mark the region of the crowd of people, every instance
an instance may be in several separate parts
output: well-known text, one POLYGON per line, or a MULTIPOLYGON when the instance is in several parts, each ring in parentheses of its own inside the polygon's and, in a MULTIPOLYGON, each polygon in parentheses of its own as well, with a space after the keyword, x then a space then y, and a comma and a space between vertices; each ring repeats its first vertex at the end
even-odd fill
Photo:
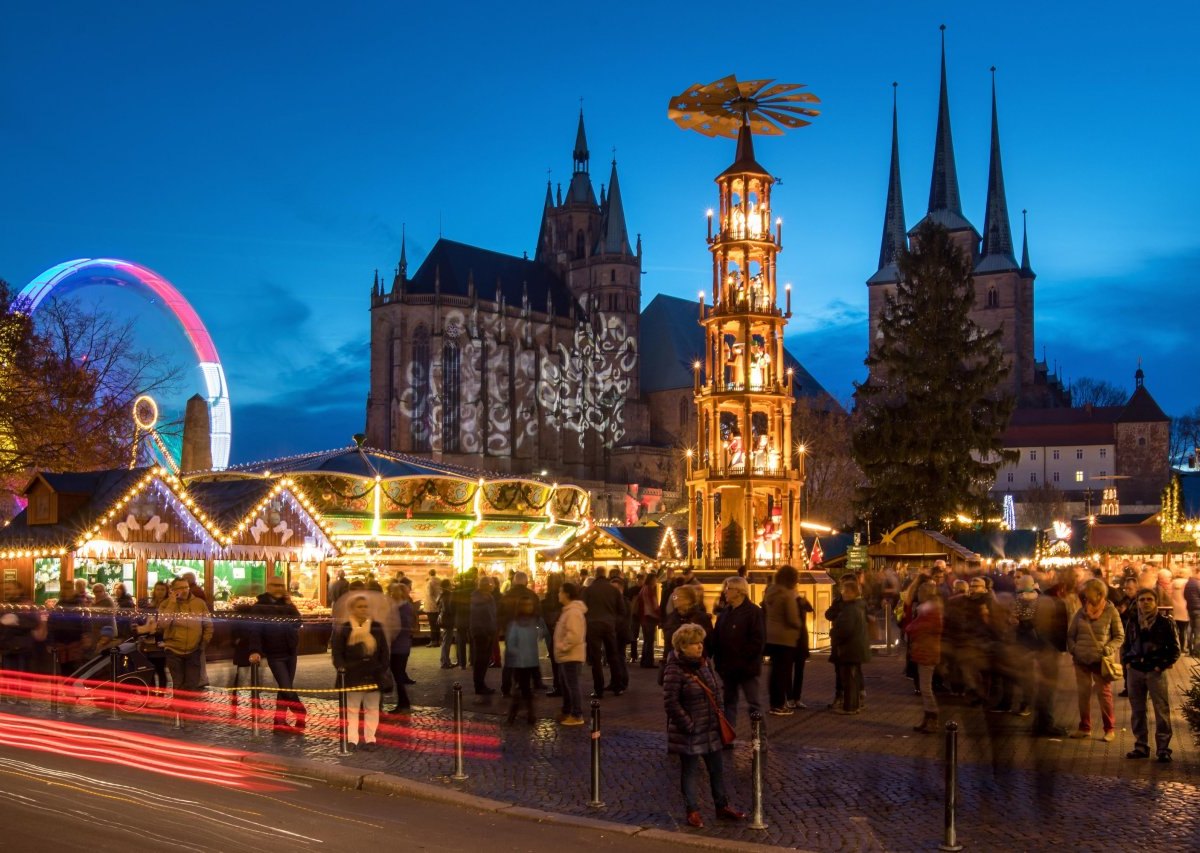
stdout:
MULTIPOLYGON (((329 646, 338 689, 346 693, 350 748, 374 751, 381 716, 410 710, 408 664, 421 612, 428 621, 430 643, 444 668, 471 669, 474 692, 481 702, 496 692, 489 670, 500 668, 499 690, 508 703, 507 724, 536 721, 535 695, 560 699, 559 725, 583 726, 584 676, 591 674, 590 698, 619 697, 630 687, 630 667, 654 669, 663 692, 668 751, 678 756, 688 823, 703 826, 696 793, 701 763, 705 767, 719 819, 741 820, 726 794, 723 760, 736 735, 740 707, 782 718, 809 707, 802 699, 814 607, 799 585, 799 571, 783 565, 755 604, 745 570, 725 580, 710 609, 704 587, 692 571, 549 573, 536 591, 521 570, 497 576, 471 570, 447 580, 430 569, 417 604, 411 580, 400 572, 384 587, 374 578, 350 581, 340 571, 328 588, 335 619, 329 646), (549 682, 543 682, 542 657, 550 659, 549 682)), ((1033 736, 1088 738, 1093 731, 1093 709, 1099 708, 1099 738, 1115 740, 1115 698, 1129 698, 1135 743, 1127 757, 1171 761, 1172 729, 1167 674, 1183 651, 1200 658, 1200 578, 1193 569, 1175 573, 1129 566, 1108 580, 1099 570, 1078 566, 1043 572, 1035 568, 956 574, 941 560, 928 566, 843 575, 826 610, 835 687, 827 708, 838 715, 857 715, 867 708, 862 670, 875 645, 904 646, 905 671, 922 706, 915 732, 937 733, 942 703, 960 702, 987 712, 1029 717, 1033 736), (1069 729, 1054 718, 1054 696, 1063 666, 1074 672, 1079 718, 1069 729), (1149 742, 1148 710, 1155 714, 1155 741, 1149 742)), ((208 603, 194 575, 155 584, 146 600, 135 603, 122 583, 110 590, 78 580, 50 610, 20 609, 0 617, 0 654, 6 671, 35 670, 38 648, 54 647, 64 673, 123 637, 133 637, 155 668, 157 686, 187 693, 206 686, 205 649, 214 634, 208 603)), ((273 730, 280 734, 303 734, 307 709, 294 687, 301 620, 282 578, 269 576, 264 594, 234 611, 234 688, 240 668, 265 661, 276 684, 273 730)), ((30 604, 19 583, 5 582, 5 601, 30 604)))

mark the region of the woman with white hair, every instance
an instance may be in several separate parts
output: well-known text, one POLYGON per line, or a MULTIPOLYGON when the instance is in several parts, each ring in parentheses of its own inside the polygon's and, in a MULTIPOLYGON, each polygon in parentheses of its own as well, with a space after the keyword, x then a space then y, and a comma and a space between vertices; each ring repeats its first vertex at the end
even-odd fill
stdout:
POLYGON ((1078 729, 1071 734, 1071 738, 1087 738, 1091 730, 1091 695, 1094 690, 1100 705, 1104 733, 1101 739, 1111 743, 1115 738, 1115 723, 1111 665, 1105 661, 1116 661, 1124 639, 1124 632, 1120 617, 1112 603, 1107 600, 1107 586, 1101 579, 1093 578, 1084 583, 1081 592, 1081 606, 1070 623, 1067 640, 1067 650, 1074 661, 1080 719, 1078 729))

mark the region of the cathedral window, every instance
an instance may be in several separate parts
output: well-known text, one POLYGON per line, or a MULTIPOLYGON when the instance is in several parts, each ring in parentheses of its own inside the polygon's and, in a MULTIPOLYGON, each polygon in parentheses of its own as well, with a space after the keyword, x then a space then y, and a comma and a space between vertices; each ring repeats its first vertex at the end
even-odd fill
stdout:
POLYGON ((687 426, 690 406, 690 402, 687 396, 681 396, 679 403, 679 421, 682 428, 687 426))
POLYGON ((609 304, 609 311, 614 312, 618 310, 618 294, 614 293, 610 293, 608 302, 609 304))
POLYGON ((428 452, 430 448, 429 417, 430 367, 430 348, 428 328, 423 325, 417 328, 413 337, 410 373, 412 380, 412 448, 414 452, 428 452))
POLYGON ((616 282, 616 278, 615 269, 611 270, 610 271, 610 280, 611 284, 616 282))
POLYGON ((999 306, 998 294, 995 287, 990 287, 987 294, 987 308, 995 308, 999 306))
POLYGON ((459 412, 460 384, 460 351, 456 342, 448 341, 443 348, 443 389, 442 448, 444 452, 458 452, 460 448, 459 412))
POLYGON ((583 230, 578 230, 576 237, 576 246, 575 255, 576 259, 581 259, 585 257, 585 236, 583 230))

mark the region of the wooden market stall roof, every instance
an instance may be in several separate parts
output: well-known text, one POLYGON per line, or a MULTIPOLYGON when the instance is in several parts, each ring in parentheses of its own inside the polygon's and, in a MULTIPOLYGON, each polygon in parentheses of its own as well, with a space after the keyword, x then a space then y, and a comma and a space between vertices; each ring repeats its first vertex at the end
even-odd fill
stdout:
POLYGON ((880 541, 869 546, 868 555, 872 558, 881 558, 889 561, 946 559, 953 565, 979 565, 982 561, 978 554, 938 531, 903 526, 884 535, 880 541))
POLYGON ((640 526, 596 526, 567 545, 555 558, 561 562, 601 559, 620 559, 620 557, 596 556, 597 552, 606 547, 614 553, 631 560, 657 563, 662 561, 684 559, 686 534, 671 527, 640 526))
POLYGON ((205 482, 187 485, 161 467, 145 467, 81 473, 36 473, 24 491, 29 505, 0 531, 0 557, 59 555, 104 544, 104 550, 116 552, 135 548, 149 556, 177 555, 184 552, 209 555, 232 549, 242 554, 300 547, 308 540, 327 553, 336 550, 307 498, 286 478, 205 482), (305 535, 296 535, 295 528, 303 528, 305 535))

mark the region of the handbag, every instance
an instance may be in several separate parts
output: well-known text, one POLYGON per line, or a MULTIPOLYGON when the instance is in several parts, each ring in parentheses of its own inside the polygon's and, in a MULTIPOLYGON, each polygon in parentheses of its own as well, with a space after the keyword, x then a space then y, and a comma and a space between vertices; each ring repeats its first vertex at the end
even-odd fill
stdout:
POLYGON ((723 745, 728 746, 734 743, 736 739, 736 731, 725 716, 714 695, 704 682, 696 675, 688 674, 705 693, 717 717, 720 730, 720 738, 723 745))
MULTIPOLYGON (((1100 675, 1107 683, 1124 679, 1124 672, 1122 664, 1114 656, 1102 655, 1100 661, 1100 675)), ((1089 631, 1097 648, 1102 648, 1091 624, 1091 620, 1087 618, 1087 614, 1083 613, 1081 617, 1089 631)))

